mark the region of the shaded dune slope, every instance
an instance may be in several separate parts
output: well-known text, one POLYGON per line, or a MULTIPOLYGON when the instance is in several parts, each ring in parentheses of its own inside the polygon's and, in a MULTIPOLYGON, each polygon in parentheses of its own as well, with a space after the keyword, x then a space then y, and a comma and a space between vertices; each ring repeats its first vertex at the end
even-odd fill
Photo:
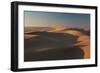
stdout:
MULTIPOLYGON (((24 35, 36 35, 28 38, 30 39, 25 39, 24 42, 24 61, 37 61, 52 60, 57 60, 72 59, 79 59, 88 58, 89 56, 87 57, 85 56, 86 54, 82 48, 86 47, 86 44, 82 44, 85 42, 81 42, 84 40, 80 40, 79 35, 77 35, 71 34, 73 33, 69 30, 70 31, 61 30, 63 31, 58 33, 57 31, 55 32, 48 32, 44 31, 40 32, 32 32, 24 35)), ((83 34, 82 32, 81 36, 83 34)))

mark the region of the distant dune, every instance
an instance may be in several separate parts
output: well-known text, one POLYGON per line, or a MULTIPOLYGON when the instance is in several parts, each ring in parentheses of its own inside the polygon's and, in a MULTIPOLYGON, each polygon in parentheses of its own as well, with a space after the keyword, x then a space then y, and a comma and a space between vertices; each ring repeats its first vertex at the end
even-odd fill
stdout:
POLYGON ((90 32, 91 31, 77 28, 67 28, 63 27, 59 28, 49 27, 25 27, 24 30, 25 28, 24 32, 25 34, 24 38, 25 36, 24 45, 25 50, 24 53, 24 61, 37 61, 48 60, 52 60, 69 59, 82 59, 82 58, 86 59, 90 58, 90 32))
POLYGON ((49 27, 24 27, 24 33, 28 33, 41 31, 46 31, 53 30, 53 28, 49 27))

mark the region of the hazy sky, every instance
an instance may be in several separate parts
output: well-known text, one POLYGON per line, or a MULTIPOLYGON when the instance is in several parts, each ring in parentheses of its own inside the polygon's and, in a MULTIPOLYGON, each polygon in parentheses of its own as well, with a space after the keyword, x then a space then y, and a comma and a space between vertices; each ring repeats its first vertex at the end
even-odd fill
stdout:
POLYGON ((24 27, 29 26, 33 27, 31 26, 36 27, 47 27, 52 26, 53 27, 57 26, 72 27, 88 28, 89 28, 90 22, 90 15, 88 14, 81 14, 77 13, 79 14, 75 13, 64 13, 50 12, 45 12, 31 11, 24 11, 24 18, 25 22, 24 20, 25 25, 26 26, 24 27))

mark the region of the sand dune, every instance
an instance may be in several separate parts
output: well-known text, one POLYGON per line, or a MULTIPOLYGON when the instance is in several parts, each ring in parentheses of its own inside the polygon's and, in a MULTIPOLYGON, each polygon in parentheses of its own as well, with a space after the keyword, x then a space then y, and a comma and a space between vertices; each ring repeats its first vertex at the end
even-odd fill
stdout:
POLYGON ((77 42, 78 41, 80 42, 75 44, 75 45, 86 45, 81 47, 82 46, 80 46, 81 48, 84 52, 84 58, 90 58, 90 37, 89 36, 82 33, 78 31, 72 30, 67 31, 65 32, 73 35, 78 36, 77 42))
MULTIPOLYGON (((74 45, 78 45, 76 46, 80 45, 84 45, 86 46, 81 46, 81 48, 84 52, 84 58, 90 58, 90 36, 89 36, 85 34, 80 31, 73 29, 75 30, 68 28, 67 30, 64 26, 63 28, 57 28, 54 30, 48 31, 51 32, 58 32, 59 34, 59 32, 71 34, 75 36, 79 36, 78 37, 77 41, 80 41, 74 45)), ((89 30, 90 29, 87 30, 83 29, 88 32, 89 30)))
POLYGON ((54 28, 44 29, 44 27, 42 31, 42 28, 40 28, 41 30, 38 29, 37 33, 36 30, 32 32, 32 30, 30 31, 29 29, 27 34, 26 32, 24 38, 25 39, 24 46, 25 44, 24 48, 25 46, 25 54, 24 52, 25 57, 25 61, 29 61, 42 60, 50 60, 65 59, 77 59, 86 58, 84 59, 90 58, 90 40, 89 36, 90 37, 87 33, 88 32, 81 29, 75 29, 77 28, 73 29, 65 28, 66 27, 62 28, 64 27, 60 28, 54 28))

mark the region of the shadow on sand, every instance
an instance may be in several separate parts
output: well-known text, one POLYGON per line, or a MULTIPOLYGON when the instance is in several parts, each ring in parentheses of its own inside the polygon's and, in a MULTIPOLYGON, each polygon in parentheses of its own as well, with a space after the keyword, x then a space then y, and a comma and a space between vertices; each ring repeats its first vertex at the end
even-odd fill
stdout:
POLYGON ((33 37, 29 39, 24 39, 24 60, 25 62, 32 61, 40 61, 55 60, 62 60, 67 59, 65 60, 72 59, 83 59, 84 54, 80 47, 81 46, 83 45, 77 46, 73 45, 77 43, 78 43, 77 40, 78 37, 71 35, 72 34, 63 33, 47 32, 32 32, 34 33, 24 34, 27 35, 31 35, 29 34, 34 35, 39 35, 34 37, 33 37))

